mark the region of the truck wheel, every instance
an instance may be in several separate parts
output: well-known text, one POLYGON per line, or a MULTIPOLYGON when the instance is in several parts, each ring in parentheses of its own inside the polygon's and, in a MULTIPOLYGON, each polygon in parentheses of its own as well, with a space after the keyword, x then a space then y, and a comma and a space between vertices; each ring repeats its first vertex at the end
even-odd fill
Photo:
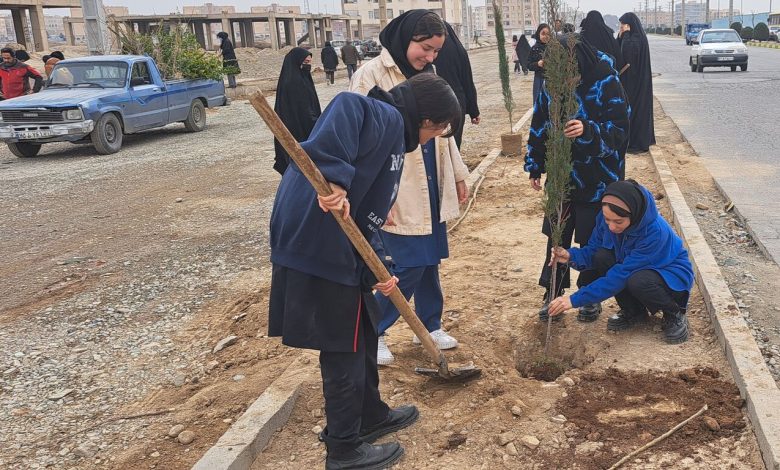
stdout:
POLYGON ((94 129, 91 134, 91 139, 94 146, 98 153, 103 155, 116 153, 121 149, 123 138, 123 133, 121 123, 115 114, 111 113, 106 113, 97 122, 94 129))
POLYGON ((206 125, 206 116, 205 107, 200 99, 195 99, 191 104, 188 116, 184 123, 186 129, 191 132, 199 132, 205 129, 206 125))
POLYGON ((23 158, 35 157, 39 152, 41 148, 42 144, 37 144, 21 142, 15 143, 7 143, 9 149, 14 155, 18 157, 23 158))
POLYGON ((699 57, 697 57, 696 71, 700 73, 704 72, 704 68, 702 64, 701 63, 701 58, 699 57))
POLYGON ((740 66, 742 72, 747 71, 748 65, 746 64, 740 66))
POLYGON ((692 72, 696 72, 697 70, 697 68, 695 64, 693 64, 692 58, 689 58, 689 63, 691 71, 692 72))
POLYGON ((730 68, 732 72, 736 71, 737 67, 738 66, 731 66, 730 68))

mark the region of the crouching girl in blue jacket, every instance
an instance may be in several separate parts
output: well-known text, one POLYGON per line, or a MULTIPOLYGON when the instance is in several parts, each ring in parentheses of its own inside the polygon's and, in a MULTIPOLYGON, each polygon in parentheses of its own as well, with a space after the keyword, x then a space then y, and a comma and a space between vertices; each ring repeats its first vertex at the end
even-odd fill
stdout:
POLYGON ((688 324, 685 312, 694 277, 692 267, 682 241, 657 210, 652 193, 633 180, 614 182, 608 186, 601 200, 602 212, 597 216, 595 228, 586 246, 567 250, 560 247, 552 251, 553 262, 566 263, 580 271, 590 269, 597 271, 599 278, 570 296, 562 296, 554 299, 549 308, 550 315, 557 315, 571 308, 602 301, 614 296, 620 308, 617 314, 608 319, 607 328, 613 331, 625 330, 647 317, 647 313, 663 312, 663 330, 666 342, 673 344, 685 342, 688 338, 688 324))
POLYGON ((425 73, 411 78, 387 92, 375 87, 367 97, 353 93, 342 93, 336 96, 318 120, 308 139, 301 144, 329 183, 334 194, 320 198, 293 161, 282 177, 271 216, 270 239, 273 270, 269 306, 269 336, 281 336, 283 344, 293 347, 319 350, 327 426, 321 436, 327 447, 326 469, 386 468, 401 457, 404 449, 396 442, 371 445, 377 438, 411 425, 420 415, 414 405, 391 409, 380 399, 377 356, 379 308, 372 293, 373 287, 387 296, 397 282, 396 278, 380 284, 365 265, 329 211, 344 209, 344 217, 351 217, 382 259, 381 241, 377 234, 396 198, 405 154, 459 124, 461 112, 456 96, 444 80, 433 74, 425 73))

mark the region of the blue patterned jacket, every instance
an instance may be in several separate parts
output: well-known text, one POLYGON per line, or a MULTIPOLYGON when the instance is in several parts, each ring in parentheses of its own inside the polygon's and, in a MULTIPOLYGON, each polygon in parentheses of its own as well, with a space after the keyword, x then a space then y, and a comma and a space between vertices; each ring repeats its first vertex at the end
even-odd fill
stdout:
MULTIPOLYGON (((584 124, 584 134, 572 141, 572 164, 570 200, 574 202, 599 202, 608 184, 624 178, 624 168, 625 146, 629 133, 629 121, 630 107, 617 73, 612 66, 612 58, 603 53, 597 52, 598 61, 603 62, 598 68, 606 72, 589 86, 581 82, 575 93, 580 107, 572 119, 579 119, 584 124)), ((548 108, 550 97, 545 86, 535 104, 528 141, 524 168, 531 178, 540 178, 545 171, 547 130, 550 124, 548 108)))

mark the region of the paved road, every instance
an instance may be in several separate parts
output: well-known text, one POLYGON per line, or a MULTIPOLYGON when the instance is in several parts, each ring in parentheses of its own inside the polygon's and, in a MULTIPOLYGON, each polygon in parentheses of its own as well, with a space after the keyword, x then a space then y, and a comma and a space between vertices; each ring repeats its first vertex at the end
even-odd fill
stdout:
POLYGON ((685 46, 681 39, 651 37, 650 44, 654 74, 660 74, 654 80, 654 91, 667 114, 671 116, 684 135, 704 161, 706 166, 749 224, 757 240, 776 263, 780 263, 780 133, 777 126, 780 121, 780 50, 749 47, 749 67, 747 72, 731 72, 729 68, 705 69, 704 73, 691 73, 688 64, 690 47, 685 46))

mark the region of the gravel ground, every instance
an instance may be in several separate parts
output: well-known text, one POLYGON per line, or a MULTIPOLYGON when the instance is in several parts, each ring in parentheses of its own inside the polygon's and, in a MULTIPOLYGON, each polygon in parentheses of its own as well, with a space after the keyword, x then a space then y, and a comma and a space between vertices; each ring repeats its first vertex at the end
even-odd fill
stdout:
MULTIPOLYGON (((122 415, 130 404, 167 386, 178 387, 204 374, 219 333, 201 332, 186 343, 176 337, 202 323, 199 313, 209 306, 230 303, 225 297, 234 283, 245 277, 257 283, 267 275, 267 223, 278 177, 271 168, 273 155, 270 133, 247 102, 237 102, 228 107, 208 111, 208 128, 200 134, 187 134, 180 124, 128 137, 120 154, 97 157, 91 147, 59 144, 46 145, 38 159, 16 159, 4 146, 0 151, 0 243, 2 253, 0 301, 0 440, 6 444, 0 454, 1 468, 65 468, 77 462, 95 462, 146 436, 133 422, 98 423, 122 415)), ((323 104, 344 86, 319 88, 323 104)))

